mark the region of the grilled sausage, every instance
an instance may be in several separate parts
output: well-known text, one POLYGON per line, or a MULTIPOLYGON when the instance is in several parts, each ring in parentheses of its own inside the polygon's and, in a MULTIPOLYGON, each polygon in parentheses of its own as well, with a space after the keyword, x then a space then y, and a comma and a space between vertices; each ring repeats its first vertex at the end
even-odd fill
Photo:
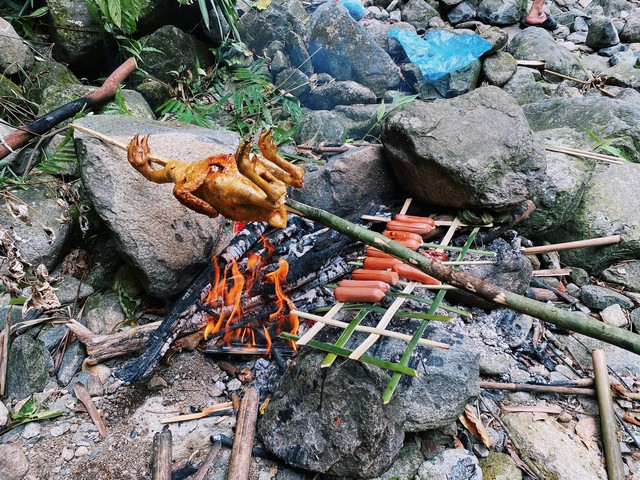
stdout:
POLYGON ((387 283, 391 285, 395 285, 398 283, 399 279, 398 273, 394 271, 374 270, 366 269, 356 269, 351 273, 353 280, 372 280, 381 281, 387 283))
POLYGON ((387 222, 386 229, 390 231, 398 231, 414 233, 421 235, 429 233, 434 227, 428 223, 406 222, 394 220, 387 222))
POLYGON ((423 241, 422 237, 416 233, 400 231, 390 231, 386 230, 382 232, 384 236, 393 240, 407 240, 409 239, 421 242, 423 241))
POLYGON ((361 302, 374 303, 380 301, 385 296, 385 292, 379 289, 368 287, 339 287, 334 290, 334 296, 337 301, 342 302, 361 302))
POLYGON ((442 283, 440 281, 421 271, 416 268, 406 264, 402 263, 394 266, 393 271, 397 273, 401 277, 410 280, 419 282, 424 284, 431 285, 439 285, 442 283))
POLYGON ((396 264, 403 263, 399 260, 394 258, 376 257, 368 257, 364 259, 363 265, 365 269, 381 270, 385 270, 390 269, 396 264))
POLYGON ((401 214, 397 214, 394 216, 394 220, 410 223, 426 223, 431 226, 434 227, 437 225, 434 219, 427 217, 416 216, 401 214))
POLYGON ((339 287, 361 287, 372 288, 381 290, 386 293, 390 290, 390 285, 386 283, 381 281, 365 280, 341 280, 338 284, 339 287))

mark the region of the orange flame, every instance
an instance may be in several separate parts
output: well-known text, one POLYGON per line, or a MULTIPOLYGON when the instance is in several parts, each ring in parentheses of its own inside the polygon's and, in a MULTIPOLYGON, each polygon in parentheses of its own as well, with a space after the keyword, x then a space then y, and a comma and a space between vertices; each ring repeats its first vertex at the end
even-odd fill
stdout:
MULTIPOLYGON (((220 312, 217 318, 211 317, 205 329, 204 334, 205 340, 209 335, 225 330, 223 339, 226 345, 237 342, 250 346, 256 346, 255 330, 251 327, 234 329, 230 328, 242 319, 243 312, 242 299, 247 297, 259 275, 264 263, 262 257, 252 252, 247 258, 246 273, 243 275, 237 262, 231 261, 222 272, 216 258, 214 258, 214 277, 205 302, 214 308, 218 308, 220 312)), ((282 257, 278 261, 278 269, 264 276, 265 280, 274 285, 276 296, 277 311, 269 316, 268 323, 275 324, 277 333, 286 331, 296 334, 299 322, 296 316, 283 313, 286 305, 288 312, 296 308, 282 289, 288 273, 289 265, 282 257)), ((267 344, 267 351, 270 351, 272 343, 267 326, 263 323, 262 328, 267 344)), ((269 255, 274 251, 273 247, 263 238, 264 245, 267 249, 269 255)))

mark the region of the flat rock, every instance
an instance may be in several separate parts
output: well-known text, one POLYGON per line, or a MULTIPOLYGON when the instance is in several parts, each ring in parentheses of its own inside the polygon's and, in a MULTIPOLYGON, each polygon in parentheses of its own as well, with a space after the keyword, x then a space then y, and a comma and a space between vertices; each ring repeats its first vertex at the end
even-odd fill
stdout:
POLYGON ((26 475, 29 469, 29 461, 19 446, 8 444, 0 444, 0 470, 3 480, 22 480, 26 475))
POLYGON ((608 288, 595 285, 587 285, 581 288, 581 301, 588 307, 597 310, 603 310, 612 305, 617 304, 626 309, 630 309, 633 308, 634 304, 632 300, 622 294, 608 288))
POLYGON ((554 421, 534 421, 532 413, 506 413, 502 417, 519 448, 519 455, 528 457, 548 480, 564 480, 568 479, 595 480, 605 480, 607 477, 599 456, 596 452, 587 449, 577 436, 554 421))
MULTIPOLYGON (((181 291, 209 261, 211 251, 228 243, 230 222, 221 216, 213 219, 197 213, 180 204, 173 196, 171 184, 159 185, 148 181, 128 164, 125 153, 82 134, 76 134, 83 181, 94 207, 111 232, 119 252, 138 270, 142 284, 148 293, 158 297, 169 297, 181 291)), ((80 124, 126 143, 130 141, 134 133, 151 134, 150 144, 153 152, 182 161, 194 161, 219 153, 233 153, 237 147, 238 135, 225 131, 215 131, 189 125, 177 126, 125 116, 94 116, 81 119, 80 124)))
POLYGON ((611 266, 602 272, 601 277, 604 281, 620 285, 633 292, 640 292, 640 261, 635 260, 611 266))
POLYGON ((464 449, 448 449, 439 454, 434 458, 426 461, 420 466, 416 480, 482 480, 483 477, 481 468, 476 457, 471 453, 464 449))
POLYGON ((34 64, 34 55, 26 42, 22 40, 13 27, 8 21, 0 16, 0 69, 3 75, 13 75, 21 71, 28 71, 34 64))

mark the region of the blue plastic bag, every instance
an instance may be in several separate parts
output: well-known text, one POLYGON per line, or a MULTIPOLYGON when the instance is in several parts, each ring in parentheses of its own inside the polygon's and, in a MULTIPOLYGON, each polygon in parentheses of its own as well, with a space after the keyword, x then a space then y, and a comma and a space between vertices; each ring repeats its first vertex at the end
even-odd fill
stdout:
POLYGON ((491 48, 491 43, 476 34, 456 34, 446 30, 436 30, 429 32, 422 38, 413 33, 407 32, 398 28, 394 28, 388 32, 388 37, 399 41, 410 61, 419 67, 423 75, 428 82, 433 82, 447 74, 465 67, 474 61, 491 48))
POLYGON ((359 0, 338 0, 338 5, 345 7, 348 11, 351 17, 358 21, 366 15, 367 11, 359 0))

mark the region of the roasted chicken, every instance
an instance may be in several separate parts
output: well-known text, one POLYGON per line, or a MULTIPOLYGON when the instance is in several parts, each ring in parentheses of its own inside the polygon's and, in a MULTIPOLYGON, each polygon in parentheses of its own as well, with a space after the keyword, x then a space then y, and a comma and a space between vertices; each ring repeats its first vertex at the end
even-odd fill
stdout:
POLYGON ((191 163, 174 160, 166 161, 161 169, 155 169, 151 167, 148 136, 141 138, 137 133, 127 147, 128 160, 134 168, 150 181, 157 183, 175 183, 173 194, 182 204, 195 211, 211 217, 217 217, 219 213, 232 220, 245 222, 250 221, 266 221, 272 226, 282 228, 286 225, 287 216, 284 204, 287 184, 300 189, 303 183, 304 170, 300 167, 289 163, 280 156, 273 140, 273 132, 269 130, 261 133, 258 144, 261 155, 251 154, 251 142, 242 141, 235 154, 222 154, 213 156, 191 163))

